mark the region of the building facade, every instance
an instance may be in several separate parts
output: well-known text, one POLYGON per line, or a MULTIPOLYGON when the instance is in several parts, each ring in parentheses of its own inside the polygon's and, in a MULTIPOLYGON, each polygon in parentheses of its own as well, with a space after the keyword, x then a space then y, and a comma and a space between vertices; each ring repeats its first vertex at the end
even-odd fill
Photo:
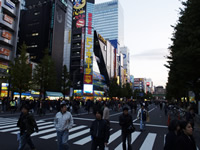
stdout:
MULTIPOLYGON (((18 0, 0 0, 0 83, 5 83, 7 82, 5 78, 7 75, 9 62, 14 60, 14 59, 16 55, 18 31, 20 11, 20 1, 18 0)), ((1 95, 4 96, 8 96, 6 95, 1 95)))
POLYGON ((38 63, 43 58, 45 49, 48 49, 49 53, 51 56, 54 62, 56 70, 58 87, 60 87, 62 70, 63 65, 66 65, 69 71, 70 65, 71 39, 72 11, 73 6, 71 0, 57 0, 53 1, 39 0, 25 0, 25 8, 21 12, 20 28, 19 37, 19 41, 18 46, 20 46, 24 41, 27 46, 27 51, 30 55, 31 61, 38 63))

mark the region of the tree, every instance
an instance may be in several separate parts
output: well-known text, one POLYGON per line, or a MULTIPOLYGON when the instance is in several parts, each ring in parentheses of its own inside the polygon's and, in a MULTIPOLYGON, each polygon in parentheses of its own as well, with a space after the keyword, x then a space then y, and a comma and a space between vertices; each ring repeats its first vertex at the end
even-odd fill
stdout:
POLYGON ((23 43, 19 49, 19 50, 21 54, 19 57, 15 58, 14 63, 11 63, 10 68, 9 70, 11 87, 12 91, 19 92, 20 94, 20 99, 21 101, 21 96, 22 92, 25 92, 29 90, 31 82, 32 77, 31 72, 31 67, 29 63, 29 59, 27 55, 26 50, 27 48, 25 43, 23 43))
POLYGON ((187 0, 186 2, 182 2, 182 3, 185 7, 184 11, 181 9, 179 21, 177 25, 174 28, 175 31, 173 36, 172 41, 173 42, 169 49, 170 49, 170 54, 168 57, 168 65, 165 66, 170 69, 169 70, 169 74, 167 86, 167 98, 171 98, 173 97, 179 100, 180 102, 181 97, 188 97, 188 91, 192 90, 195 94, 195 98, 197 102, 199 101, 200 85, 200 58, 199 60, 200 52, 200 13, 199 9, 200 5, 200 1, 198 0, 187 0))
POLYGON ((63 66, 62 75, 62 87, 61 87, 63 95, 64 95, 64 99, 65 99, 65 95, 67 92, 67 90, 69 90, 71 83, 70 79, 70 75, 67 69, 67 66, 65 65, 63 66))
POLYGON ((123 86, 121 89, 121 97, 125 97, 129 99, 129 97, 130 99, 132 95, 133 97, 133 91, 130 85, 130 83, 127 83, 124 85, 123 86))
POLYGON ((108 94, 110 98, 115 97, 120 97, 120 88, 122 88, 118 85, 117 80, 116 78, 112 78, 110 81, 110 84, 108 94))
POLYGON ((41 94, 43 93, 43 97, 45 100, 46 95, 46 91, 51 91, 56 90, 56 76, 54 64, 53 60, 51 58, 48 53, 48 49, 46 49, 45 52, 45 54, 43 58, 39 64, 38 64, 34 70, 33 76, 33 80, 37 91, 39 88, 40 92, 40 99, 42 96, 41 94))

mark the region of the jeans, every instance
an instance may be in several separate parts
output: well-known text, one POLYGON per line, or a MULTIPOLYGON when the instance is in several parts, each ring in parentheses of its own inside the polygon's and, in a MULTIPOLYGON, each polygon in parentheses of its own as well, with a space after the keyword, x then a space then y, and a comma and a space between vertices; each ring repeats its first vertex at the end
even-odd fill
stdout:
POLYGON ((28 146, 29 145, 32 150, 36 149, 35 148, 35 147, 31 139, 30 135, 29 135, 25 132, 24 134, 20 136, 19 145, 18 150, 23 150, 27 142, 28 146))
POLYGON ((122 143, 123 150, 126 150, 126 139, 128 143, 128 150, 132 150, 131 141, 131 133, 122 133, 122 139, 123 145, 122 143))
POLYGON ((92 141, 92 145, 91 150, 97 150, 98 145, 99 146, 99 150, 104 150, 105 146, 104 144, 104 140, 100 139, 93 139, 92 141))
POLYGON ((145 130, 146 122, 142 120, 140 120, 140 130, 145 130))
POLYGON ((69 146, 68 141, 69 131, 67 130, 63 130, 65 131, 57 131, 57 135, 58 145, 58 150, 69 150, 69 146))

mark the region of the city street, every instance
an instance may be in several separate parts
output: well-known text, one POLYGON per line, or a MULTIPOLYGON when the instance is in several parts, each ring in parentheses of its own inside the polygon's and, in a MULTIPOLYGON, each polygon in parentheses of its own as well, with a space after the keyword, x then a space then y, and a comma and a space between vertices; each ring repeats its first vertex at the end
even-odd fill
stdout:
MULTIPOLYGON (((153 104, 149 106, 150 122, 146 126, 146 131, 142 132, 139 131, 139 122, 136 118, 136 114, 132 114, 134 123, 136 130, 132 135, 132 144, 134 150, 162 150, 164 143, 164 139, 167 132, 167 116, 164 115, 164 110, 162 110, 153 104)), ((94 118, 93 114, 88 114, 84 113, 81 115, 74 115, 74 127, 70 131, 69 139, 70 149, 73 150, 77 150, 79 149, 86 150, 90 149, 91 143, 91 138, 89 133, 90 129, 89 128, 94 118)), ((44 117, 40 118, 41 117, 36 116, 37 123, 39 127, 39 132, 32 135, 34 143, 35 143, 37 150, 57 150, 56 136, 55 129, 53 124, 53 120, 54 114, 49 114, 44 117)), ((17 138, 17 134, 19 131, 16 125, 17 120, 18 116, 15 114, 4 117, 0 113, 0 140, 1 150, 16 150, 18 146, 17 138)), ((111 129, 111 133, 109 141, 109 150, 122 150, 121 136, 121 132, 120 127, 118 123, 118 119, 122 111, 117 112, 110 110, 111 129)), ((198 125, 196 129, 195 135, 200 135, 200 131, 198 125)), ((200 139, 195 137, 198 147, 200 147, 200 139)), ((30 147, 26 146, 25 150, 28 150, 30 147)))

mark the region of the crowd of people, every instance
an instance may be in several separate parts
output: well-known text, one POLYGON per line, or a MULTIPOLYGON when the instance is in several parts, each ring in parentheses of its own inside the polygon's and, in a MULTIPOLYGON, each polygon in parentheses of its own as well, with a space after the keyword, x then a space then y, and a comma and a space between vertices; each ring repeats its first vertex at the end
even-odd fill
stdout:
MULTIPOLYGON (((29 145, 32 150, 36 149, 31 139, 31 134, 34 132, 39 132, 36 121, 33 117, 34 113, 41 115, 45 115, 46 111, 52 112, 56 112, 54 123, 56 130, 57 136, 58 150, 68 150, 69 148, 68 139, 69 135, 69 131, 73 126, 74 122, 73 120, 72 113, 79 113, 79 109, 83 109, 89 113, 93 113, 96 118, 91 124, 90 131, 92 142, 91 146, 91 150, 97 150, 97 146, 100 150, 104 150, 108 145, 110 134, 110 122, 109 113, 110 109, 117 111, 122 111, 122 113, 119 117, 119 125, 122 131, 122 149, 126 150, 126 146, 130 150, 132 149, 131 140, 131 135, 135 130, 131 113, 137 114, 137 118, 140 122, 140 126, 139 128, 141 132, 146 130, 145 126, 149 119, 148 107, 149 103, 145 102, 140 104, 141 107, 137 110, 137 102, 133 101, 114 101, 116 100, 105 101, 79 100, 67 101, 61 100, 50 101, 22 100, 20 106, 17 106, 17 102, 16 100, 8 102, 10 106, 9 110, 13 113, 20 107, 21 113, 17 126, 20 128, 19 141, 19 146, 18 150, 22 150, 26 144, 30 144, 29 145)), ((164 150, 196 150, 196 146, 195 141, 193 137, 194 123, 194 109, 190 107, 183 120, 178 120, 179 118, 171 120, 170 121, 168 129, 169 131, 166 137, 165 142, 164 150)), ((168 115, 170 108, 167 103, 159 103, 160 111, 164 106, 164 113, 168 115)))

